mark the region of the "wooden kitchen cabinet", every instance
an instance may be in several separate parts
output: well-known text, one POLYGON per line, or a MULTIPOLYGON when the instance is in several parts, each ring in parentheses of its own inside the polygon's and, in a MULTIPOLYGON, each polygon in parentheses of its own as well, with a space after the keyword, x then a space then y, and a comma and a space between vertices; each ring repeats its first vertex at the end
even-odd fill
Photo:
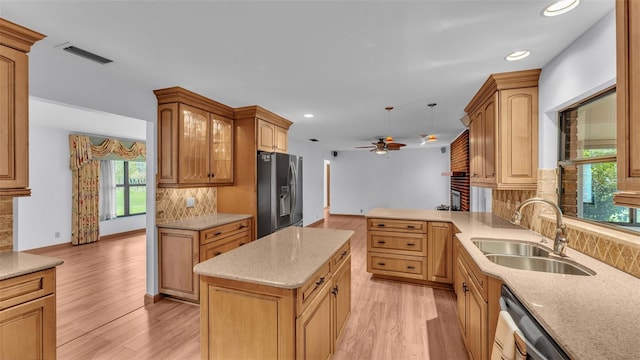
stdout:
POLYGON ((158 172, 157 181, 159 187, 190 187, 228 185, 234 182, 234 134, 233 109, 224 105, 178 87, 154 90, 158 101, 158 172))
POLYGON ((29 196, 31 192, 29 188, 29 167, 28 130, 29 126, 28 109, 28 53, 35 42, 44 39, 44 35, 11 22, 0 17, 0 176, 0 196, 29 196))
POLYGON ((367 271, 378 277, 388 277, 403 280, 421 281, 432 284, 445 284, 449 289, 453 281, 452 252, 452 225, 448 223, 395 219, 383 219, 369 218, 367 222, 367 271))
POLYGON ((348 319, 351 313, 351 258, 349 255, 344 262, 340 265, 333 276, 333 286, 331 290, 333 297, 334 306, 333 329, 333 338, 334 344, 340 338, 345 328, 348 319))
POLYGON ((457 298, 457 308, 460 327, 470 360, 484 360, 489 359, 500 310, 499 301, 502 283, 500 280, 483 274, 480 269, 469 254, 460 243, 456 240, 454 253, 456 254, 454 291, 457 298))
POLYGON ((616 86, 617 98, 617 158, 618 192, 614 194, 614 204, 636 208, 640 207, 640 76, 637 76, 640 72, 640 5, 637 1, 623 0, 616 0, 617 74, 617 82, 616 86))
POLYGON ((0 281, 0 335, 0 359, 56 359, 56 312, 55 289, 55 268, 44 270, 0 281))
POLYGON ((453 257, 452 224, 443 222, 428 222, 428 242, 427 240, 428 265, 427 272, 428 276, 428 280, 442 283, 453 284, 453 257))
POLYGON ((334 340, 332 330, 333 321, 332 310, 331 286, 325 285, 314 299, 313 303, 296 319, 296 359, 330 359, 333 353, 333 348, 334 340))
POLYGON ((252 230, 251 219, 246 219, 198 231, 167 228, 159 226, 158 233, 159 277, 159 291, 164 294, 195 302, 199 301, 199 276, 193 272, 193 267, 197 264, 228 251, 230 251, 251 241, 251 234, 252 230))
POLYGON ((272 152, 287 153, 288 149, 288 130, 284 128, 262 119, 258 119, 257 126, 258 126, 257 147, 258 151, 272 152))
POLYGON ((471 119, 470 130, 470 182, 474 186, 502 189, 537 189, 538 149, 538 80, 540 69, 494 74, 490 76, 465 108, 471 119))
MULTIPOLYGON (((217 192, 217 206, 219 212, 248 214, 252 215, 255 223, 257 216, 257 151, 280 152, 287 153, 287 132, 292 122, 259 106, 248 106, 235 109, 234 124, 235 142, 235 159, 236 163, 233 186, 218 187, 217 192)), ((252 239, 256 238, 255 225, 252 239)))

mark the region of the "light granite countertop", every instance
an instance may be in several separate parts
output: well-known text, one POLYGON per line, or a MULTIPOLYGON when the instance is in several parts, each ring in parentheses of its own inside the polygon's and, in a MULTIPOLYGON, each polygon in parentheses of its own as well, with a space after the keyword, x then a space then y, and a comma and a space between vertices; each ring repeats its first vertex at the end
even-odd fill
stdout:
POLYGON ((251 215, 243 214, 233 214, 219 213, 215 214, 204 215, 196 217, 184 219, 157 225, 158 228, 166 228, 199 231, 218 226, 253 217, 251 215))
POLYGON ((298 288, 308 281, 315 272, 337 251, 350 239, 354 232, 349 230, 314 228, 289 227, 256 240, 234 250, 198 264, 194 268, 194 272, 201 275, 241 281, 281 288, 292 289, 298 288))
POLYGON ((505 220, 487 213, 477 213, 398 209, 373 209, 365 216, 380 218, 452 222, 461 232, 455 236, 485 274, 501 279, 512 291, 563 349, 574 359, 638 359, 640 355, 637 345, 640 334, 640 279, 632 276, 570 248, 567 249, 568 259, 587 267, 596 272, 594 276, 565 275, 514 269, 491 263, 470 240, 475 237, 522 240, 551 248, 553 240, 549 239, 546 244, 540 244, 541 236, 531 231, 511 224, 505 220))
POLYGON ((62 264, 63 260, 55 258, 44 256, 12 251, 0 252, 0 280, 3 280, 51 268, 62 264))

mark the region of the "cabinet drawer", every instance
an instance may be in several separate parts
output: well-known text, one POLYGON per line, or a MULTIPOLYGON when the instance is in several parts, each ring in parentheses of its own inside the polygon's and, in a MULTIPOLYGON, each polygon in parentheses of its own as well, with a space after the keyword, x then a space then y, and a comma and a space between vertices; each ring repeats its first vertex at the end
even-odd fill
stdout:
POLYGON ((426 233, 427 229, 427 223, 423 221, 404 220, 386 219, 377 219, 373 218, 368 220, 368 230, 376 230, 395 231, 417 233, 426 233))
POLYGON ((395 276, 416 279, 426 280, 426 259, 419 257, 388 254, 371 252, 368 254, 367 271, 376 274, 395 276))
POLYGON ((347 258, 350 253, 350 242, 348 242, 345 244, 333 255, 331 263, 333 272, 340 267, 340 266, 347 258))
POLYGON ((48 295, 53 293, 55 288, 55 270, 53 268, 0 281, 0 310, 35 299, 48 295))
POLYGON ((210 259, 221 254, 235 249, 251 241, 251 231, 245 231, 224 238, 218 241, 208 243, 200 246, 200 262, 210 259))
POLYGON ((251 219, 247 219, 238 221, 208 229, 200 231, 200 246, 216 240, 221 239, 227 236, 250 228, 251 224, 251 219))
POLYGON ((426 234, 402 233, 394 232, 370 231, 368 235, 368 251, 387 252, 392 252, 398 254, 425 256, 427 255, 426 241, 427 237, 426 234))
POLYGON ((331 274, 330 267, 330 262, 326 262, 311 278, 311 279, 300 288, 298 289, 297 298, 298 310, 297 315, 300 315, 313 299, 325 285, 329 282, 331 274))

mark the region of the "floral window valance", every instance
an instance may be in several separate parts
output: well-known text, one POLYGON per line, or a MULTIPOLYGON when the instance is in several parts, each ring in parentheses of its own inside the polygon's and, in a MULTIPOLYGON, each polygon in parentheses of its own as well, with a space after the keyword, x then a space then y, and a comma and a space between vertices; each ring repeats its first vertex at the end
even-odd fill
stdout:
POLYGON ((142 161, 146 160, 146 144, 143 142, 133 142, 110 138, 91 138, 86 135, 71 134, 69 137, 70 149, 70 167, 72 170, 80 168, 93 159, 97 160, 106 159, 120 159, 130 161, 138 160, 142 161))

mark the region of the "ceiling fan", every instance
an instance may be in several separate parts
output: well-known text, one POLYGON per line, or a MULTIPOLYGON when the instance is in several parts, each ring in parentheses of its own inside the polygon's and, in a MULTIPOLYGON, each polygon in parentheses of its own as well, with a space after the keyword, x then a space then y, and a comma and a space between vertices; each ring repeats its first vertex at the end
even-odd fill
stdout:
MULTIPOLYGON (((400 148, 407 145, 406 144, 395 142, 391 136, 387 136, 386 138, 380 137, 377 142, 372 143, 372 146, 359 146, 355 148, 371 148, 370 152, 374 152, 377 154, 385 154, 389 151, 393 151, 402 149, 400 148)), ((395 108, 389 106, 384 108, 387 110, 389 115, 389 121, 390 119, 390 112, 395 108)))

